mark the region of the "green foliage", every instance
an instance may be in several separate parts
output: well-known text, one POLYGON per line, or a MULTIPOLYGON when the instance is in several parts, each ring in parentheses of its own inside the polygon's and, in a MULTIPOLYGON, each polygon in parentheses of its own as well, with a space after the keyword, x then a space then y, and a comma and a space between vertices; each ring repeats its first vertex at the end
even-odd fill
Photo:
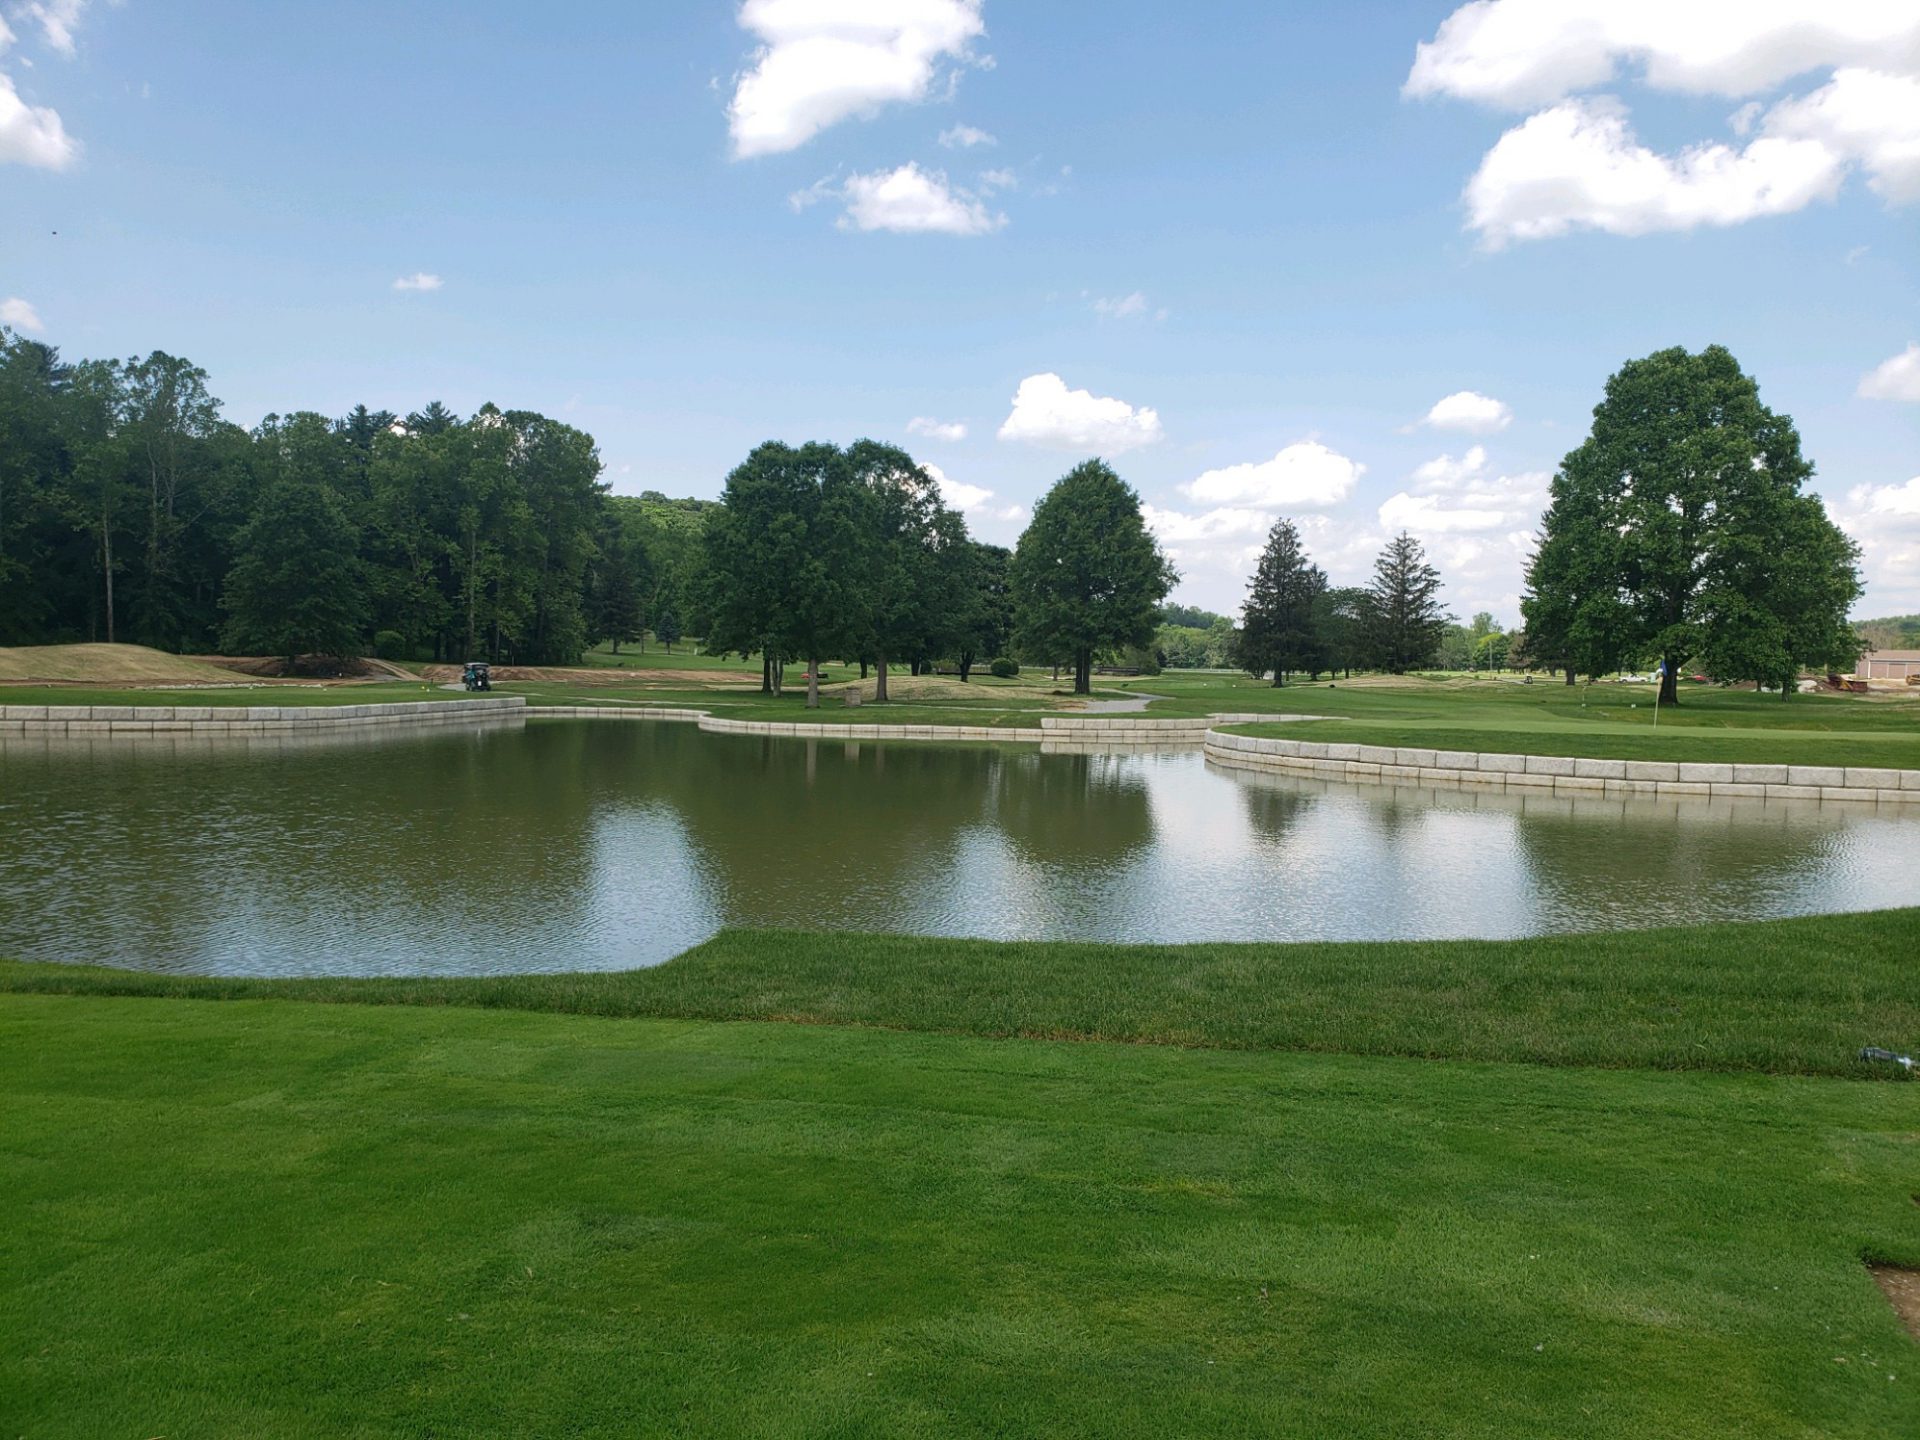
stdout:
POLYGON ((1877 650, 1902 649, 1920 649, 1920 615, 1909 615, 1857 621, 1853 627, 1866 648, 1877 650))
POLYGON ((326 484, 294 471, 270 483, 262 493, 254 516, 235 538, 235 557, 222 600, 230 615, 222 639, 233 653, 262 653, 294 658, 303 654, 349 657, 359 654, 366 623, 366 602, 357 534, 339 497, 326 484))
POLYGON ((1229 618, 1196 606, 1170 603, 1163 606, 1160 613, 1160 622, 1162 626, 1208 631, 1222 624, 1232 626, 1229 618))
POLYGON ((1301 672, 1317 675, 1327 663, 1317 623, 1321 599, 1328 587, 1325 573, 1309 561, 1301 545, 1297 527, 1284 518, 1272 527, 1251 583, 1243 611, 1238 650, 1239 664, 1257 679, 1271 671, 1275 688, 1282 686, 1288 673, 1301 672))
POLYGON ((1042 498, 1016 549, 1010 572, 1019 646, 1026 657, 1046 663, 1072 662, 1075 693, 1090 693, 1093 656, 1121 647, 1146 645, 1152 638, 1161 603, 1177 577, 1142 520, 1138 497, 1103 461, 1091 460, 1073 469, 1042 498))
POLYGON ((1376 562, 1367 615, 1369 658, 1379 668, 1398 674, 1433 663, 1446 622, 1438 603, 1439 578, 1436 570, 1426 562, 1423 546, 1404 532, 1389 543, 1376 562))
POLYGON ((1858 644, 1844 617, 1859 592, 1856 549, 1802 488, 1813 472, 1791 419, 1771 411, 1727 349, 1712 345, 1697 355, 1675 347, 1629 363, 1610 378, 1587 440, 1566 457, 1554 481, 1540 549, 1530 569, 1526 616, 1534 647, 1552 663, 1602 674, 1633 654, 1663 657, 1667 672, 1661 703, 1677 702, 1676 675, 1683 666, 1702 661, 1721 677, 1759 679, 1787 687, 1803 665, 1850 664, 1858 644))
POLYGON ((996 678, 1010 679, 1019 675, 1020 667, 1017 662, 1009 658, 1002 656, 992 660, 989 666, 990 673, 996 678))
POLYGON ((378 658, 389 661, 398 661, 408 658, 409 651, 406 638, 401 632, 389 629, 382 629, 375 634, 373 652, 378 658))

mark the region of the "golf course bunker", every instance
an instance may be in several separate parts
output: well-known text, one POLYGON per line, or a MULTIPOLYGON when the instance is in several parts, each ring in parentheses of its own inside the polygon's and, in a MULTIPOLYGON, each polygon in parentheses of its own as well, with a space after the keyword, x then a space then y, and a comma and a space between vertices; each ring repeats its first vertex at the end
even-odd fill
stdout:
POLYGON ((974 745, 707 733, 693 725, 513 717, 511 723, 318 732, 356 743, 292 745, 291 737, 126 742, 93 735, 18 737, 0 745, 0 923, 18 959, 113 963, 163 972, 232 975, 462 975, 628 969, 662 962, 731 925, 980 938, 1150 942, 1503 938, 1885 909, 1911 902, 1920 855, 1920 806, 1648 802, 1340 783, 1216 766, 1195 748, 1098 753, 1080 745, 974 745))
POLYGON ((1920 1270, 1911 1268, 1869 1263, 1868 1267, 1875 1281, 1916 1342, 1920 1342, 1920 1270))

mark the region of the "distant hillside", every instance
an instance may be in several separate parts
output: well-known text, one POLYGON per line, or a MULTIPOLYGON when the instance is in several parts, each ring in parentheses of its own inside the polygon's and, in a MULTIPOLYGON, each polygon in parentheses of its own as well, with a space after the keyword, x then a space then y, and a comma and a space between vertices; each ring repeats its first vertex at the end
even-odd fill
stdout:
POLYGON ((1855 630, 1873 649, 1920 649, 1920 614, 1859 621, 1855 622, 1855 630))

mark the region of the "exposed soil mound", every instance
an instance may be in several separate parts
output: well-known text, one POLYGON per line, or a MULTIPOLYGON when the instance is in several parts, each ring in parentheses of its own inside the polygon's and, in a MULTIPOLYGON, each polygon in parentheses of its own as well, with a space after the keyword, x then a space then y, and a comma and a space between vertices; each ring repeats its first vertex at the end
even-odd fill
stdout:
POLYGON ((207 656, 194 658, 229 674, 237 674, 255 678, 398 679, 411 680, 417 678, 413 673, 387 661, 371 658, 343 659, 331 656, 305 655, 297 657, 290 666, 285 657, 247 657, 207 656))
POLYGON ((180 656, 140 646, 119 644, 79 644, 51 646, 0 648, 0 683, 115 685, 222 683, 232 680, 229 672, 201 658, 180 656))
POLYGON ((1920 1341, 1920 1271, 1887 1265, 1869 1265, 1873 1277, 1916 1341, 1920 1341))

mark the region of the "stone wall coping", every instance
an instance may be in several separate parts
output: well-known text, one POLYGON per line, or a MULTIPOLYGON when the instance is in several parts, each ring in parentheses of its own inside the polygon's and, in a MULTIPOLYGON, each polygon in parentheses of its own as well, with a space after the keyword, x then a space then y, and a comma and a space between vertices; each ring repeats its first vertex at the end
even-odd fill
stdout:
POLYGON ((1725 764, 1587 759, 1572 757, 1441 751, 1407 747, 1351 746, 1232 734, 1216 730, 1207 733, 1202 747, 1208 759, 1227 767, 1272 770, 1356 783, 1410 784, 1593 798, 1689 799, 1887 804, 1920 803, 1920 770, 1860 767, 1725 764))

